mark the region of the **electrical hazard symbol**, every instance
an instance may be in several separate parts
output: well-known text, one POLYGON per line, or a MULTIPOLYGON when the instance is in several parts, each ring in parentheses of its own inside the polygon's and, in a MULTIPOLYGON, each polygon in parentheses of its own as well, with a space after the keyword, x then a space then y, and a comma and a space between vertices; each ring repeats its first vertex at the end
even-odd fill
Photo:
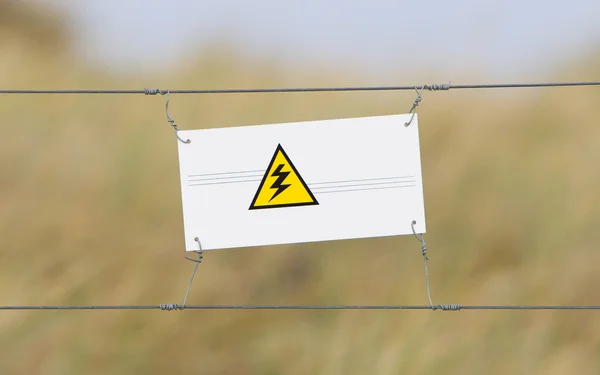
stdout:
POLYGON ((319 204, 303 179, 280 144, 279 144, 273 156, 251 204, 249 210, 312 205, 317 205, 319 204))

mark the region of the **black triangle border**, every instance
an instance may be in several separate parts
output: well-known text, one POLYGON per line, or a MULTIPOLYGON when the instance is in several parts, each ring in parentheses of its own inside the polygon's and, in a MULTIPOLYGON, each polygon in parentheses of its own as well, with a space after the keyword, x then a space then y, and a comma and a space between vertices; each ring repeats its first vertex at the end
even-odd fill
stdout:
POLYGON ((249 210, 263 209, 278 208, 291 207, 313 205, 319 205, 319 203, 309 188, 291 160, 281 145, 279 143, 268 166, 261 182, 257 190, 250 206, 249 210), (258 206, 259 207, 254 206, 261 190, 262 190, 270 171, 275 161, 277 155, 280 150, 281 152, 304 187, 310 196, 313 202, 308 202, 285 204, 276 205, 258 206))

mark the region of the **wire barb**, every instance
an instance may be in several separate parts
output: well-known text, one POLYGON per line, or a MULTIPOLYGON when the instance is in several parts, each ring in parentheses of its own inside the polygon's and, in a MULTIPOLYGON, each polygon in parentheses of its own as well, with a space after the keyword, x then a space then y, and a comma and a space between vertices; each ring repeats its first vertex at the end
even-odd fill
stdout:
POLYGON ((426 287, 427 295, 430 306, 433 311, 440 309, 444 311, 458 311, 463 307, 460 304, 434 305, 431 298, 429 278, 428 271, 428 264, 427 247, 425 239, 423 234, 419 237, 416 232, 414 226, 417 223, 414 219, 411 224, 412 231, 415 237, 421 244, 421 252, 423 256, 424 260, 425 277, 426 281, 426 287))

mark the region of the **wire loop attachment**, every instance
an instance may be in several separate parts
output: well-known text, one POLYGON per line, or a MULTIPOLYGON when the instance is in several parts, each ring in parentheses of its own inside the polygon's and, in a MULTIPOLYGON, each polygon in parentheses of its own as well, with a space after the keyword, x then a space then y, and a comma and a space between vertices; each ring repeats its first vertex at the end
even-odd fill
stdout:
MULTIPOLYGON (((170 92, 167 88, 167 92, 166 92, 168 96, 165 108, 167 120, 174 129, 175 135, 180 142, 188 144, 192 142, 188 138, 187 140, 183 140, 178 134, 179 130, 176 125, 174 120, 170 117, 168 110, 169 105, 170 101, 170 92)), ((151 90, 151 94, 154 94, 155 90, 159 90, 156 92, 158 92, 164 95, 160 90, 161 89, 149 89, 151 90)))
POLYGON ((427 295, 430 306, 433 311, 440 309, 443 311, 459 311, 463 306, 459 304, 435 305, 432 302, 430 290, 428 271, 428 266, 427 262, 429 259, 427 255, 427 247, 425 239, 423 234, 419 237, 416 232, 414 228, 416 222, 414 219, 411 224, 412 231, 417 240, 421 243, 421 252, 423 256, 424 260, 424 264, 426 284, 427 295))
POLYGON ((414 102, 412 107, 409 112, 411 115, 411 117, 409 121, 405 123, 405 127, 408 127, 412 122, 414 118, 415 114, 415 110, 416 108, 422 100, 422 93, 423 91, 427 86, 424 85, 420 90, 416 87, 415 88, 415 92, 416 90, 418 96, 417 97, 414 102))
POLYGON ((159 309, 167 311, 178 310, 183 310, 185 307, 191 287, 194 277, 199 265, 202 261, 203 257, 203 253, 200 241, 198 237, 195 237, 195 241, 198 243, 199 249, 198 251, 194 251, 197 253, 198 257, 197 259, 193 259, 186 256, 185 258, 191 261, 196 263, 191 276, 185 295, 184 300, 182 305, 172 304, 163 304, 159 305, 159 309))

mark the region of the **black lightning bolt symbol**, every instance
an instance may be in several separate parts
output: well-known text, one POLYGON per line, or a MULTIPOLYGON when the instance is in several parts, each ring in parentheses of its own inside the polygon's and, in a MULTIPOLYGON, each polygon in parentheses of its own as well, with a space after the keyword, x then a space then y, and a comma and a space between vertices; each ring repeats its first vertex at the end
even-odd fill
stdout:
POLYGON ((277 188, 277 190, 273 195, 269 202, 289 187, 292 184, 282 184, 287 177, 290 173, 291 172, 281 172, 281 170, 284 166, 284 164, 279 164, 277 168, 273 172, 270 177, 277 177, 277 180, 272 184, 270 188, 273 189, 277 188))

